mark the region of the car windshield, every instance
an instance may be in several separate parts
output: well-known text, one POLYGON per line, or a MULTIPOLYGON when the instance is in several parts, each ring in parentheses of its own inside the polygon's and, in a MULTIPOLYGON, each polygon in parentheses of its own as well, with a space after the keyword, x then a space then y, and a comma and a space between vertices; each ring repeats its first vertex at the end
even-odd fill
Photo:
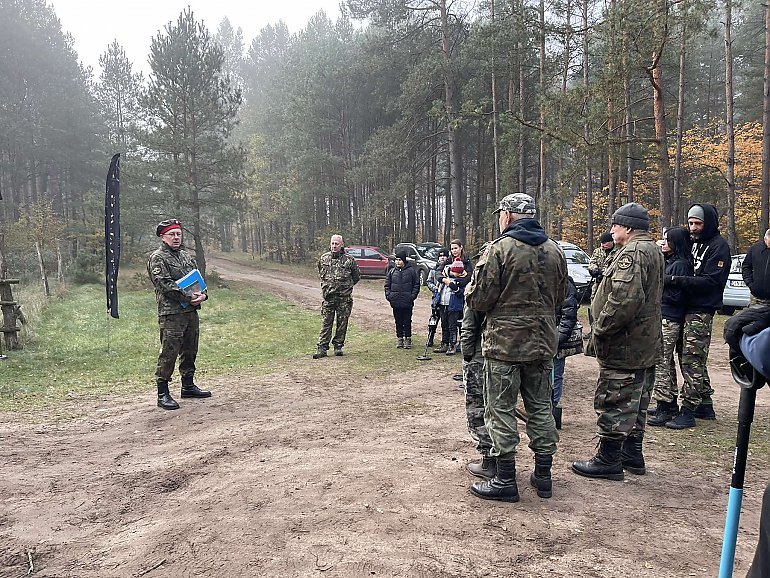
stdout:
POLYGON ((730 273, 741 273, 742 267, 742 261, 743 255, 738 256, 733 256, 731 264, 730 273))
POLYGON ((384 249, 383 249, 380 247, 376 247, 375 249, 382 255, 388 256, 387 255, 390 253, 384 249))
POLYGON ((575 264, 589 264, 589 257, 583 250, 577 249, 565 248, 564 251, 565 257, 568 263, 575 264))
POLYGON ((441 247, 431 247, 417 246, 416 248, 422 257, 429 260, 436 261, 438 260, 438 253, 441 247))

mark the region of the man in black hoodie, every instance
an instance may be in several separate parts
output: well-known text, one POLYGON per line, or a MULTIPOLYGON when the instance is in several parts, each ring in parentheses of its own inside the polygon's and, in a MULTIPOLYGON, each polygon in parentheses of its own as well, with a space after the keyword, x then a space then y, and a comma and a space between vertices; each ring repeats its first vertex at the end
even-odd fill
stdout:
POLYGON ((664 425, 672 429, 684 429, 696 426, 695 418, 716 420, 711 397, 713 393, 707 368, 708 353, 711 338, 713 315, 721 307, 724 288, 727 281, 731 264, 731 258, 729 246, 719 233, 718 213, 715 207, 709 204, 693 204, 688 211, 688 227, 693 241, 692 252, 694 260, 694 276, 668 276, 665 283, 684 289, 688 296, 683 331, 683 351, 681 363, 684 381, 683 396, 680 413, 664 425))
POLYGON ((749 288, 751 293, 751 302, 761 304, 770 305, 770 229, 768 229, 765 234, 763 239, 752 245, 747 252, 742 264, 742 276, 744 281, 749 288))

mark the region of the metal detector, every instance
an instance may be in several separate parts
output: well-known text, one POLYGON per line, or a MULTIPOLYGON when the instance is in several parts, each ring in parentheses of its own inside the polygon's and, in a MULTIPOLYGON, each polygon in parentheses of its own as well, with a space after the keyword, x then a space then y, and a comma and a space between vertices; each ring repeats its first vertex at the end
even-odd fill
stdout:
POLYGON ((417 356, 417 360, 423 361, 432 360, 431 356, 427 356, 428 349, 434 338, 437 329, 438 321, 438 314, 436 310, 432 309, 431 316, 428 323, 428 334, 423 355, 417 356))

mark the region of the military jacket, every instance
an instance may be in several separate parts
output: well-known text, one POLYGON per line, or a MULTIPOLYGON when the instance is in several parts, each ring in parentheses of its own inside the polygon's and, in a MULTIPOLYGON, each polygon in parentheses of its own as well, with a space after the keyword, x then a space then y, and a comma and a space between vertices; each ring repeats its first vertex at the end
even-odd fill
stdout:
POLYGON ((468 307, 486 314, 486 323, 483 331, 482 350, 484 357, 510 362, 545 360, 553 358, 557 350, 556 308, 565 300, 567 287, 567 267, 565 257, 555 242, 548 240, 538 245, 531 245, 510 236, 502 236, 491 243, 476 264, 471 282, 466 288, 465 296, 468 307))
POLYGON ((616 244, 609 252, 604 250, 601 246, 595 248, 589 261, 588 270, 593 277, 591 291, 592 298, 595 295, 599 281, 601 280, 597 280, 597 274, 603 274, 605 269, 612 261, 617 254, 620 248, 616 244))
POLYGON ((631 370, 648 368, 655 365, 657 348, 662 346, 661 325, 661 301, 663 285, 664 263, 663 254, 646 231, 639 231, 619 251, 606 269, 591 304, 593 318, 591 338, 586 353, 595 355, 601 367, 631 370))
POLYGON ((335 258, 330 251, 319 257, 317 265, 319 273, 322 296, 324 300, 345 300, 351 297, 354 285, 360 280, 360 271, 355 259, 343 252, 339 257, 335 258))
POLYGON ((180 279, 193 270, 197 268, 197 263, 191 255, 182 249, 174 250, 162 242, 160 247, 151 254, 147 266, 148 274, 155 288, 156 299, 158 306, 158 315, 167 315, 193 311, 199 309, 199 305, 194 306, 190 305, 193 291, 189 289, 182 289, 176 284, 176 280, 180 279))

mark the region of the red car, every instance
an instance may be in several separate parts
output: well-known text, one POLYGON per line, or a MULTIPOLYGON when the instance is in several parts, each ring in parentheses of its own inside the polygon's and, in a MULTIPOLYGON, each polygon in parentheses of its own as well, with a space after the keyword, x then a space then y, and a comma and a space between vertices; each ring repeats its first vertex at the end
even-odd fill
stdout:
POLYGON ((372 276, 385 277, 388 267, 389 258, 387 252, 380 248, 375 246, 369 246, 354 245, 345 248, 346 253, 355 259, 362 275, 372 276))

